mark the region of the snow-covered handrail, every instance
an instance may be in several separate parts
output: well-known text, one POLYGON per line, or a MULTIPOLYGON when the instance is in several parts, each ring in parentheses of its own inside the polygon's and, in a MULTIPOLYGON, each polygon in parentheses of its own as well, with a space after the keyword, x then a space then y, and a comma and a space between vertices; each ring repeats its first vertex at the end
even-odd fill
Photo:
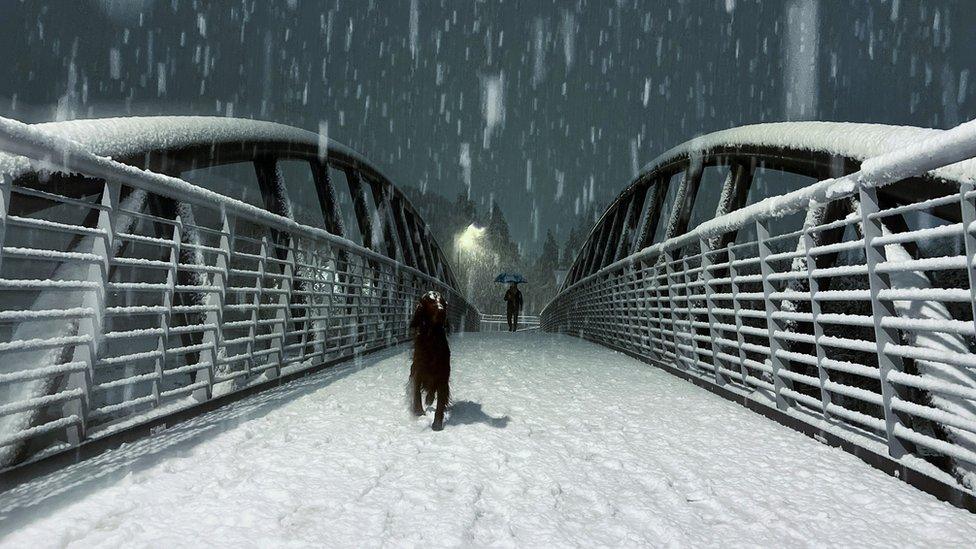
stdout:
MULTIPOLYGON (((195 205, 219 204, 230 214, 266 223, 277 228, 325 240, 376 261, 387 263, 396 263, 392 259, 322 229, 300 224, 287 218, 227 196, 222 195, 178 178, 126 165, 108 158, 94 155, 78 144, 16 120, 0 117, 0 151, 19 156, 35 161, 37 169, 82 174, 89 177, 121 181, 148 191, 195 205)), ((416 271, 422 277, 426 274, 416 271)))
MULTIPOLYGON (((450 274, 427 264, 428 273, 333 234, 166 175, 130 166, 92 153, 82 145, 36 127, 0 117, 0 470, 49 456, 82 455, 75 450, 124 432, 164 424, 177 413, 181 417, 361 353, 405 341, 416 298, 433 288, 448 296, 450 324, 459 330, 478 330, 480 315, 459 293, 450 274), (160 201, 175 205, 168 212, 160 201)), ((435 251, 429 243, 402 242, 404 247, 433 261, 435 251)), ((413 237, 414 225, 400 217, 400 240, 413 237)))
POLYGON ((659 255, 665 251, 680 248, 703 238, 710 238, 739 229, 750 223, 782 217, 805 209, 812 203, 823 203, 855 194, 858 185, 865 187, 879 187, 961 162, 970 161, 976 156, 976 119, 930 137, 921 142, 864 161, 860 171, 835 179, 827 179, 784 195, 769 197, 729 214, 709 220, 684 234, 649 246, 602 269, 576 282, 580 284, 641 258, 659 255))
MULTIPOLYGON (((860 161, 860 170, 745 206, 607 264, 568 283, 542 312, 542 329, 577 335, 636 355, 732 396, 833 435, 955 489, 974 506, 976 484, 976 308, 976 207, 972 165, 976 156, 976 120, 945 131, 926 131, 924 139, 860 161), (887 186, 893 183, 927 185, 949 172, 956 187, 905 204, 886 198, 887 186), (804 212, 803 226, 785 230, 784 218, 804 212)), ((590 256, 615 258, 599 248, 616 249, 626 211, 642 211, 637 198, 613 203, 604 216, 605 229, 592 231, 585 246, 590 256)), ((753 176, 747 165, 763 164, 762 151, 749 150, 749 160, 737 159, 735 150, 727 147, 710 159, 707 151, 685 158, 731 166, 722 196, 729 196, 734 185, 749 185, 753 176)), ((700 143, 720 142, 707 136, 700 143)))

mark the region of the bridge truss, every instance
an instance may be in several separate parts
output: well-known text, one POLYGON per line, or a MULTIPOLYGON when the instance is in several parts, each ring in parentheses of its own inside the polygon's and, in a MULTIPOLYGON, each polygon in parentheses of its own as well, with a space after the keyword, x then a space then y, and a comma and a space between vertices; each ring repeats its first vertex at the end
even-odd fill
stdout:
POLYGON ((573 334, 639 357, 829 443, 841 446, 883 469, 954 503, 976 509, 973 493, 976 462, 976 326, 974 322, 976 259, 974 168, 976 121, 945 131, 820 123, 762 125, 703 137, 664 154, 614 201, 589 235, 559 293, 541 314, 543 330, 573 334), (794 190, 756 183, 771 173, 802 175, 809 181, 794 190), (720 171, 708 204, 707 171, 720 171))

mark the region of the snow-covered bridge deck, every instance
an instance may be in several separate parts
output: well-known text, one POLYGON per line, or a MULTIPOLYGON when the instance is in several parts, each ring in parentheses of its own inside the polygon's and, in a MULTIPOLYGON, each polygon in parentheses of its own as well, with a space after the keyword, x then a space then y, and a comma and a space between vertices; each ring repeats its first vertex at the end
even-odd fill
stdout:
POLYGON ((222 546, 317 545, 325 546, 442 545, 566 546, 583 545, 965 545, 976 536, 974 516, 879 472, 845 452, 824 445, 655 368, 575 338, 540 333, 460 334, 453 339, 455 404, 443 433, 429 431, 430 418, 408 418, 403 398, 408 351, 399 347, 256 396, 16 488, 0 498, 0 545, 40 547, 126 545, 176 546, 206 542, 222 546))

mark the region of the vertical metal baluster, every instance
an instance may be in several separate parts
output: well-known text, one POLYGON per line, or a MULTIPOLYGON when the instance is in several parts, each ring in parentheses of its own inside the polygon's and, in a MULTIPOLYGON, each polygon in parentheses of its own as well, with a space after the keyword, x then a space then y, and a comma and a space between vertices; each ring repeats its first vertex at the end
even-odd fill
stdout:
MULTIPOLYGON (((388 320, 386 337, 389 344, 399 343, 400 339, 398 336, 399 332, 399 285, 405 272, 404 265, 397 264, 392 266, 387 282, 387 316, 388 320)), ((458 319, 450 324, 458 331, 463 330, 463 323, 458 319)), ((450 308, 454 302, 450 291, 445 291, 444 296, 447 301, 450 308)))
POLYGON ((337 333, 338 343, 333 347, 341 347, 343 341, 342 322, 342 316, 348 303, 346 294, 341 284, 340 269, 347 269, 351 259, 344 251, 337 248, 334 244, 330 244, 333 259, 328 289, 325 314, 328 318, 318 324, 321 328, 316 337, 320 339, 320 347, 323 352, 322 357, 324 361, 328 355, 330 343, 330 333, 337 333), (345 261, 339 262, 342 257, 345 261))
POLYGON ((179 259, 181 251, 182 231, 182 220, 178 214, 174 220, 173 235, 171 240, 169 261, 171 265, 167 271, 166 286, 162 296, 163 311, 160 315, 160 325, 161 333, 157 340, 157 356, 154 362, 155 370, 155 378, 152 385, 153 407, 159 407, 160 401, 161 385, 163 381, 164 370, 167 358, 167 349, 170 335, 171 319, 175 296, 175 289, 178 278, 179 259))
MULTIPOLYGON (((274 336, 272 345, 276 350, 277 364, 268 370, 267 377, 271 378, 278 377, 282 368, 285 364, 287 352, 285 348, 287 336, 289 332, 288 328, 292 323, 291 305, 292 301, 295 275, 296 249, 295 238, 292 236, 288 238, 289 242, 284 265, 280 287, 284 291, 278 294, 277 305, 275 313, 274 336)), ((273 255, 277 256, 277 247, 273 255)))
POLYGON ((681 351, 679 347, 679 341, 678 326, 675 319, 678 309, 676 301, 677 296, 675 286, 677 282, 675 278, 672 263, 674 260, 672 251, 665 251, 663 254, 668 286, 669 306, 671 313, 669 316, 671 328, 675 359, 675 367, 681 369, 687 369, 687 366, 681 360, 681 351))
POLYGON ((645 321, 642 337, 644 338, 643 345, 644 350, 649 354, 654 354, 654 350, 653 329, 652 325, 653 319, 653 314, 650 310, 650 295, 653 290, 652 282, 648 277, 648 268, 647 263, 643 260, 638 260, 639 271, 639 275, 637 279, 638 298, 635 315, 645 321))
POLYGON ((350 332, 355 332, 352 336, 353 344, 351 348, 351 352, 355 353, 355 351, 365 339, 367 328, 364 323, 365 319, 363 310, 366 302, 366 296, 364 290, 364 284, 367 278, 366 271, 368 268, 367 260, 361 257, 360 263, 350 274, 350 283, 349 290, 353 292, 352 297, 353 307, 350 313, 352 318, 346 321, 350 320, 355 324, 350 326, 350 332))
POLYGON ((628 338, 630 342, 631 349, 636 352, 644 352, 646 351, 640 325, 640 306, 641 296, 639 280, 640 274, 640 268, 639 263, 633 262, 629 262, 628 267, 630 275, 627 285, 627 297, 626 320, 628 328, 628 338))
POLYGON ((205 395, 207 399, 212 397, 216 374, 220 371, 220 350, 223 346, 223 338, 224 311, 226 300, 226 289, 229 278, 229 269, 233 252, 235 221, 221 208, 221 230, 218 248, 215 259, 215 271, 212 278, 213 291, 207 293, 206 303, 207 309, 204 322, 210 327, 204 333, 203 342, 209 350, 210 362, 208 368, 197 371, 197 378, 204 374, 207 385, 205 395))
POLYGON ((611 277, 609 273, 603 274, 603 295, 599 305, 600 315, 602 322, 599 327, 601 341, 612 344, 614 340, 609 333, 614 319, 614 313, 612 309, 615 296, 615 283, 611 281, 611 277))
POLYGON ((714 294, 714 290, 711 285, 714 276, 710 268, 712 265, 712 260, 710 256, 710 245, 707 239, 702 236, 699 241, 701 256, 702 280, 704 284, 709 332, 711 342, 712 360, 714 371, 715 382, 720 386, 725 385, 727 381, 725 376, 721 371, 721 365, 723 362, 719 357, 721 350, 718 340, 718 335, 716 325, 718 321, 714 312, 715 307, 714 294))
POLYGON ((611 329, 611 333, 616 340, 618 344, 624 347, 628 346, 628 334, 626 330, 620 329, 624 324, 623 319, 625 318, 626 300, 625 294, 628 275, 626 269, 621 269, 618 275, 613 275, 616 280, 614 285, 615 291, 613 302, 608 304, 612 308, 614 320, 611 329))
MULTIPOLYGON (((976 187, 971 183, 961 183, 960 188, 960 200, 963 229, 963 238, 965 249, 967 272, 970 291, 970 302, 974 322, 976 326, 976 236, 972 233, 976 219, 976 203, 968 196, 976 187)), ((2 243, 2 235, 0 235, 0 243, 2 243)))
POLYGON ((261 242, 260 253, 252 301, 253 308, 251 312, 251 322, 249 328, 249 336, 247 344, 247 350, 248 358, 245 363, 245 379, 250 378, 252 370, 257 366, 254 355, 256 345, 255 338, 259 335, 260 329, 260 313, 264 296, 264 280, 267 268, 267 260, 270 250, 269 240, 267 235, 263 235, 261 242))
POLYGON ((879 294, 882 290, 891 289, 887 277, 877 272, 878 265, 886 262, 886 252, 883 245, 876 245, 873 241, 883 235, 882 221, 876 215, 880 210, 876 188, 863 186, 859 189, 860 209, 868 273, 881 386, 886 435, 889 454, 897 459, 909 453, 909 447, 898 438, 896 432, 902 425, 901 419, 891 406, 891 401, 899 396, 896 388, 887 378, 890 372, 903 372, 904 367, 902 358, 888 353, 887 347, 899 344, 900 338, 897 330, 882 326, 882 322, 885 317, 897 317, 893 301, 880 299, 879 294))
MULTIPOLYGON (((396 320, 395 282, 396 274, 401 264, 389 264, 384 270, 384 275, 381 280, 382 287, 381 298, 382 296, 384 321, 383 324, 382 339, 385 345, 390 345, 394 343, 394 328, 396 320)), ((442 288, 441 293, 445 300, 450 300, 450 294, 446 288, 442 288)), ((448 303, 448 319, 452 310, 448 303)))
POLYGON ((121 185, 113 181, 105 181, 101 201, 102 208, 99 212, 96 227, 103 235, 93 237, 92 253, 100 257, 100 261, 89 266, 87 280, 96 282, 98 286, 84 292, 82 299, 82 307, 92 310, 91 316, 80 318, 78 325, 78 335, 90 337, 89 343, 76 345, 73 352, 72 362, 83 362, 88 366, 85 370, 71 373, 68 377, 67 387, 82 389, 82 398, 67 401, 62 407, 63 418, 74 416, 78 418, 78 423, 68 427, 66 435, 69 444, 76 445, 83 441, 86 437, 91 400, 91 389, 94 377, 94 372, 98 359, 103 330, 107 296, 106 288, 109 281, 109 274, 114 252, 121 185))
POLYGON ((729 243, 726 248, 728 256, 731 292, 737 341, 737 349, 739 361, 740 372, 742 376, 742 383, 748 387, 749 370, 746 364, 747 357, 745 349, 745 341, 743 331, 743 322, 739 295, 740 289, 737 280, 738 273, 735 264, 737 258, 735 252, 734 243, 729 243))
POLYGON ((829 375, 823 364, 826 358, 826 354, 821 341, 824 336, 824 330, 820 321, 821 307, 818 295, 819 289, 819 280, 815 277, 816 263, 811 251, 815 244, 811 227, 804 227, 803 236, 810 297, 811 312, 817 361, 817 367, 820 386, 822 411, 826 419, 830 419, 829 409, 831 402, 831 396, 826 387, 829 381, 829 375))
POLYGON ((608 296, 603 303, 603 308, 609 312, 607 316, 608 320, 605 327, 606 339, 611 342, 619 345, 621 341, 615 330, 619 316, 620 296, 620 279, 615 273, 607 273, 608 296))
POLYGON ((637 285, 638 269, 635 263, 629 261, 626 268, 629 273, 626 281, 625 292, 625 300, 626 306, 624 310, 623 319, 628 328, 626 332, 631 350, 637 352, 641 350, 641 337, 639 333, 639 327, 636 323, 637 315, 637 304, 638 296, 637 285))
POLYGON ((7 221, 10 209, 11 191, 13 183, 10 174, 4 174, 0 176, 0 272, 2 272, 3 258, 3 247, 5 240, 7 221))
POLYGON ((774 383, 775 400, 778 409, 784 410, 791 406, 792 402, 783 393, 783 389, 789 386, 788 382, 781 376, 781 370, 785 368, 782 357, 778 354, 783 348, 777 333, 785 331, 782 321, 774 317, 780 310, 779 302, 773 299, 770 295, 776 290, 770 278, 775 272, 768 258, 772 253, 768 241, 769 235, 767 222, 760 218, 756 223, 757 236, 759 251, 768 337, 770 361, 774 383))
MULTIPOLYGON (((653 270, 654 274, 654 282, 657 324, 658 329, 659 353, 659 357, 662 362, 666 362, 667 356, 667 340, 665 332, 665 318, 663 309, 665 298, 665 292, 668 292, 668 296, 667 301, 670 307, 670 288, 668 283, 662 286, 661 281, 663 263, 661 259, 662 256, 657 256, 654 260, 653 270)), ((665 271, 665 282, 669 282, 665 271)), ((673 320, 672 316, 668 314, 668 320, 673 320)), ((672 329, 672 340, 673 338, 673 327, 672 329)))
POLYGON ((693 294, 689 262, 686 254, 681 260, 682 270, 682 278, 684 281, 684 286, 685 310, 688 323, 688 332, 692 349, 692 355, 694 366, 699 375, 703 375, 706 370, 702 365, 702 358, 697 339, 697 330, 695 326, 695 317, 693 313, 693 297, 697 297, 698 294, 693 294))
POLYGON ((299 278, 303 279, 302 286, 304 290, 304 313, 303 328, 300 335, 300 348, 298 363, 301 369, 310 358, 308 352, 309 340, 311 333, 311 317, 316 316, 313 312, 313 297, 316 293, 314 267, 313 252, 310 250, 314 249, 315 244, 313 240, 306 246, 301 255, 296 256, 296 276, 299 271, 299 264, 302 264, 301 270, 302 276, 299 278))

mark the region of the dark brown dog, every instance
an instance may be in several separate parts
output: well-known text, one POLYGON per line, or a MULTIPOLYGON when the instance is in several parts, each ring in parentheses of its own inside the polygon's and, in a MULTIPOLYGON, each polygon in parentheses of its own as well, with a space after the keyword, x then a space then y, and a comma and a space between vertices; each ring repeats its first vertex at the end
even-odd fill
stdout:
POLYGON ((426 393, 426 405, 430 406, 436 396, 437 402, 432 429, 438 431, 443 430, 443 416, 450 397, 449 381, 450 371, 450 351, 447 339, 448 326, 447 315, 447 305, 443 297, 437 292, 430 291, 420 299, 410 325, 414 342, 414 348, 408 388, 411 392, 412 412, 419 417, 425 414, 421 395, 422 391, 426 393))

